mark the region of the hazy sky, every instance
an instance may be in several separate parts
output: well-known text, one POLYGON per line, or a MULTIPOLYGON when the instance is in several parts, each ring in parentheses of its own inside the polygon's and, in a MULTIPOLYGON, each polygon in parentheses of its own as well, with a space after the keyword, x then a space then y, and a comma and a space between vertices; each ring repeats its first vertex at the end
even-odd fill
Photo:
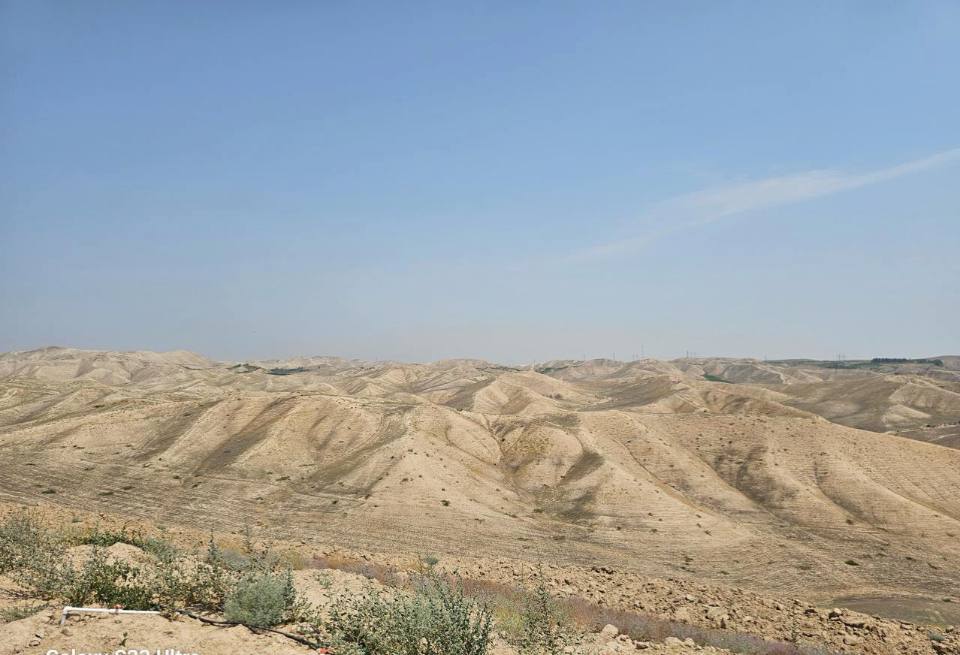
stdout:
POLYGON ((60 2, 0 0, 0 352, 54 344, 109 349, 189 349, 229 360, 311 353, 421 361, 464 355, 513 362, 573 357, 652 355, 847 356, 960 354, 960 3, 954 2, 344 2, 60 2))

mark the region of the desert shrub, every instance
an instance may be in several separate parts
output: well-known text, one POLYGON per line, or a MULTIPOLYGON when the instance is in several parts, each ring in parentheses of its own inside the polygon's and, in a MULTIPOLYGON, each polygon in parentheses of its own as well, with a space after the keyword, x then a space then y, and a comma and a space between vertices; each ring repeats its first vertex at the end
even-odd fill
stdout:
POLYGON ((199 561, 194 558, 177 555, 160 559, 154 571, 153 580, 156 602, 160 609, 171 614, 183 609, 197 610, 215 612, 220 612, 232 580, 220 570, 203 561, 199 561))
POLYGON ((169 560, 176 555, 177 550, 171 543, 158 537, 146 536, 139 530, 128 530, 125 525, 119 530, 101 530, 99 526, 95 526, 92 530, 72 539, 72 543, 79 545, 91 545, 105 548, 118 543, 123 543, 137 547, 161 559, 169 560))
POLYGON ((285 620, 294 616, 293 607, 299 607, 289 569, 280 570, 277 557, 267 549, 250 553, 221 548, 211 537, 204 557, 195 554, 183 555, 174 549, 154 551, 158 561, 154 575, 154 581, 158 606, 169 612, 184 609, 226 613, 229 607, 232 622, 248 623, 247 618, 252 616, 257 625, 276 625, 265 621, 272 621, 276 613, 272 608, 278 603, 275 589, 282 588, 280 617, 285 620), (261 603, 257 602, 255 597, 260 591, 264 594, 261 603))
POLYGON ((165 561, 170 561, 176 558, 179 554, 178 549, 172 544, 164 539, 152 537, 146 537, 137 545, 146 552, 152 555, 162 562, 165 561))
POLYGON ((119 560, 111 560, 99 546, 94 546, 93 551, 80 568, 65 565, 62 571, 63 577, 59 594, 68 604, 82 606, 92 602, 108 606, 119 606, 130 609, 155 609, 152 587, 147 577, 140 568, 119 560))
POLYGON ((516 642, 521 652, 537 655, 560 655, 574 640, 574 633, 569 626, 569 618, 567 614, 549 592, 542 569, 538 566, 533 590, 524 594, 516 642))
POLYGON ((144 544, 143 538, 123 530, 116 532, 104 532, 97 529, 77 539, 66 540, 47 528, 35 517, 25 512, 7 517, 0 526, 0 570, 6 572, 31 598, 58 599, 73 605, 96 603, 110 606, 117 605, 134 609, 152 609, 156 607, 150 582, 153 574, 128 563, 109 559, 102 548, 119 542, 144 544), (93 545, 93 551, 82 564, 74 565, 67 556, 66 546, 76 542, 93 545))
POLYGON ((35 516, 27 512, 19 512, 6 517, 0 525, 0 574, 15 570, 38 558, 45 560, 60 554, 63 546, 40 522, 35 516))
POLYGON ((16 605, 0 609, 0 623, 4 623, 16 621, 33 615, 48 607, 44 604, 34 604, 32 605, 16 605))
POLYGON ((6 573, 31 596, 45 599, 59 596, 68 567, 64 564, 65 543, 45 527, 33 514, 22 512, 6 517, 0 525, 0 573, 6 573))
POLYGON ((105 548, 113 545, 117 543, 125 543, 139 547, 143 539, 142 534, 138 532, 128 532, 125 525, 119 530, 102 530, 98 524, 93 529, 81 534, 71 541, 76 545, 88 545, 97 546, 105 548))
POLYGON ((255 626, 269 626, 288 619, 293 620, 306 609, 296 596, 290 571, 279 570, 277 557, 267 548, 257 550, 250 544, 241 552, 223 550, 211 539, 206 556, 181 552, 165 540, 126 530, 105 531, 98 528, 68 540, 47 529, 31 514, 22 513, 9 516, 0 523, 0 573, 7 573, 29 597, 58 600, 73 605, 120 606, 127 609, 158 609, 171 613, 184 609, 226 613, 231 620, 255 626), (152 555, 152 562, 141 566, 111 558, 104 549, 117 543, 131 544, 152 555), (93 545, 91 553, 82 563, 73 564, 66 550, 67 544, 93 545))
POLYGON ((287 571, 281 574, 266 572, 260 572, 248 574, 238 581, 228 593, 224 606, 224 615, 226 620, 256 627, 270 627, 283 623, 295 606, 297 598, 291 573, 287 571))
POLYGON ((221 550, 211 537, 208 546, 206 556, 199 560, 194 558, 187 562, 183 562, 171 573, 172 597, 190 608, 212 611, 218 611, 222 608, 228 594, 234 583, 236 576, 236 569, 227 565, 221 550))
POLYGON ((466 597, 458 581, 450 582, 433 571, 421 578, 410 593, 395 592, 390 597, 372 589, 361 595, 338 598, 333 607, 326 628, 338 645, 362 655, 484 655, 489 645, 492 626, 492 616, 486 604, 466 597))

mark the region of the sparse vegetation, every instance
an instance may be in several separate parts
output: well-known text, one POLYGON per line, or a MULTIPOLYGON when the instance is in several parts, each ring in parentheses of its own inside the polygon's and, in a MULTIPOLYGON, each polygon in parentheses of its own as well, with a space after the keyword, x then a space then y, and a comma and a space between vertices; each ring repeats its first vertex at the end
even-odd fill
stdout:
POLYGON ((289 375, 305 372, 307 369, 303 367, 294 367, 292 368, 272 368, 267 370, 266 372, 271 375, 276 375, 280 376, 289 375))
POLYGON ((324 627, 339 647, 338 652, 352 652, 358 655, 484 655, 491 641, 492 615, 486 604, 466 596, 458 580, 451 581, 432 571, 418 579, 410 592, 381 593, 371 588, 366 593, 338 598, 324 627))
POLYGON ((559 655, 575 641, 569 617, 559 604, 548 591, 542 567, 538 566, 533 590, 524 594, 517 643, 522 653, 528 653, 532 655, 559 655))
POLYGON ((212 539, 205 556, 181 552, 168 542, 136 532, 94 530, 72 538, 59 535, 47 529, 32 514, 20 513, 7 517, 0 525, 0 573, 6 573, 32 598, 56 600, 73 605, 94 604, 144 610, 160 610, 170 613, 186 610, 222 613, 231 621, 257 627, 265 627, 296 619, 303 606, 295 594, 291 572, 278 566, 279 558, 268 549, 257 549, 248 541, 243 552, 224 551, 212 539), (151 556, 149 562, 136 564, 111 556, 108 549, 118 543, 134 545, 151 556), (93 546, 91 552, 79 563, 74 562, 67 549, 77 545, 93 546))
POLYGON ((16 621, 33 615, 46 608, 46 604, 22 604, 0 609, 0 623, 6 623, 16 621))
POLYGON ((730 384, 731 382, 719 376, 707 373, 703 373, 703 378, 708 381, 723 383, 727 383, 730 384))
POLYGON ((245 574, 227 593, 223 611, 225 620, 256 627, 269 627, 282 624, 296 604, 297 598, 291 573, 287 571, 280 574, 268 571, 245 574))
POLYGON ((83 606, 92 603, 108 606, 117 606, 136 609, 154 609, 158 607, 153 597, 153 591, 147 575, 139 568, 122 561, 109 558, 102 548, 94 546, 91 554, 79 568, 74 568, 70 563, 64 563, 59 569, 63 577, 57 590, 60 596, 70 605, 83 606))
MULTIPOLYGON (((754 635, 730 630, 710 628, 667 620, 642 612, 631 612, 601 605, 581 597, 552 598, 545 586, 532 592, 487 580, 457 579, 457 585, 466 596, 480 599, 496 619, 497 629, 511 641, 528 652, 546 654, 552 652, 543 648, 549 644, 559 645, 565 638, 565 646, 575 646, 578 630, 595 631, 607 624, 613 624, 633 639, 658 642, 670 637, 689 639, 700 645, 727 649, 745 655, 831 655, 829 649, 770 640, 754 635), (555 627, 540 632, 549 638, 538 642, 525 638, 523 632, 530 624, 555 627), (546 594, 541 601, 546 610, 528 607, 532 595, 535 599, 538 594, 546 594)), ((396 572, 381 565, 373 566, 338 556, 316 561, 318 565, 328 565, 337 570, 362 574, 369 578, 396 584, 396 572)), ((372 654, 382 652, 358 650, 353 653, 372 654)))

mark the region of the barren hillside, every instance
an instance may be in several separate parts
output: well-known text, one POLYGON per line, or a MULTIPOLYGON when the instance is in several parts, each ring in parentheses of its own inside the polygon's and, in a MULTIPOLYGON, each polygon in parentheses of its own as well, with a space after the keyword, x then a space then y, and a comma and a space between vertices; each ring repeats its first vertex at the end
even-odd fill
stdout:
POLYGON ((0 355, 0 496, 11 502, 43 500, 69 508, 106 511, 191 528, 231 531, 246 523, 263 526, 286 538, 389 553, 461 553, 592 566, 602 564, 656 576, 687 576, 827 602, 839 597, 894 615, 921 608, 935 618, 958 620, 955 606, 939 602, 960 587, 960 454, 959 445, 960 395, 955 359, 942 358, 943 364, 882 364, 837 370, 820 363, 720 360, 552 362, 523 370, 469 359, 420 364, 316 358, 260 362, 214 362, 190 353, 110 353, 53 348, 0 355))

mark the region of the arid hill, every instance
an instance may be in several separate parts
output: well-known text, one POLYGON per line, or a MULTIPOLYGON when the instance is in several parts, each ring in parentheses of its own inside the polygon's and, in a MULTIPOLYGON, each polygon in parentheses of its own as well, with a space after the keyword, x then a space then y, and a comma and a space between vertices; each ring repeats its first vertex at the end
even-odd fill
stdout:
POLYGON ((604 565, 654 576, 683 576, 827 602, 843 596, 847 605, 890 614, 922 613, 934 620, 958 620, 957 604, 943 603, 960 585, 960 359, 941 356, 920 362, 843 362, 726 360, 558 361, 521 369, 468 359, 416 364, 309 357, 279 361, 217 363, 191 353, 116 353, 52 348, 0 355, 0 498, 21 503, 42 499, 69 508, 110 512, 172 525, 228 532, 248 523, 287 539, 389 553, 466 553, 589 566, 604 565))

